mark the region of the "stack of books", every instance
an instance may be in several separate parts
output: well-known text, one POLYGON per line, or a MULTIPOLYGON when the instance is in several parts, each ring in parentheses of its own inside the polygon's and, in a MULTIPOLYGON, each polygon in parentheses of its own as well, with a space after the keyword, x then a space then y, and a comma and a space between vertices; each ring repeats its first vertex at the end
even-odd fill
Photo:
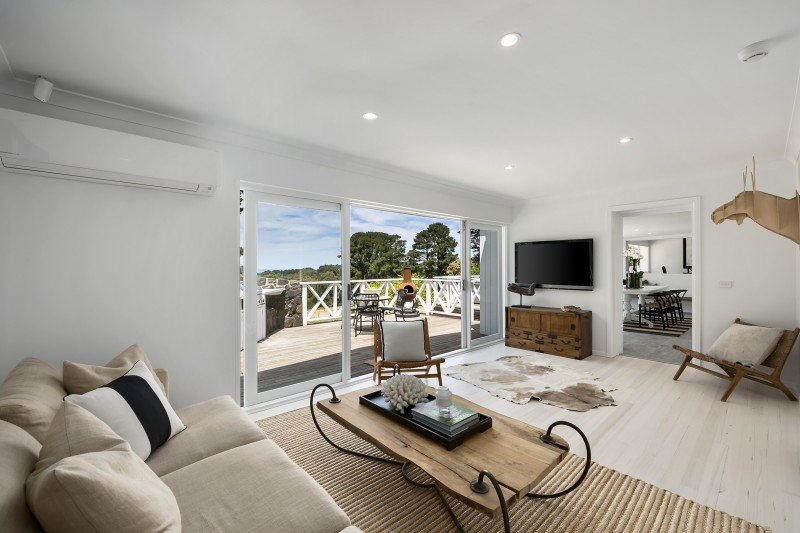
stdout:
POLYGON ((451 416, 447 417, 440 416, 438 408, 435 401, 431 401, 423 404, 419 404, 412 408, 411 413, 412 419, 428 427, 445 434, 451 436, 455 435, 479 423, 479 413, 460 405, 453 405, 450 409, 451 416))

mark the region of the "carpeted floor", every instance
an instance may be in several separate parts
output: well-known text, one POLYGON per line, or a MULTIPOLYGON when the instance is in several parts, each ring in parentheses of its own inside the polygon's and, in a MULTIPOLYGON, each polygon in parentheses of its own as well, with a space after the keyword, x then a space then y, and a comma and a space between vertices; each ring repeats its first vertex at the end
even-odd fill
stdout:
MULTIPOLYGON (((285 450, 289 456, 318 481, 345 511, 353 523, 367 533, 394 532, 448 532, 457 530, 433 491, 413 487, 401 478, 398 467, 351 456, 336 450, 323 440, 314 426, 307 407, 257 422, 266 434, 285 450)), ((769 530, 685 499, 675 494, 593 463, 589 475, 580 488, 565 497, 552 500, 522 500, 510 508, 513 532, 536 532, 609 533, 616 532, 711 533, 762 533, 769 530)), ((539 492, 555 492, 569 485, 582 472, 583 458, 571 455, 534 489, 539 492)), ((451 504, 467 532, 495 533, 502 530, 502 518, 491 519, 450 498, 451 504)), ((335 442, 343 447, 367 453, 380 453, 367 443, 320 413, 318 418, 326 434, 335 442)), ((412 469, 415 478, 426 481, 424 473, 412 469)))

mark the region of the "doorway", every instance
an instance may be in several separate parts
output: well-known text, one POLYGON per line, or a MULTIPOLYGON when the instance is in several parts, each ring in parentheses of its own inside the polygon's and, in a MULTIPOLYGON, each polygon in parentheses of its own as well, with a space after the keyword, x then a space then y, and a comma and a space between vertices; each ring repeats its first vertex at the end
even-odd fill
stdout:
POLYGON ((643 357, 670 363, 671 344, 689 343, 694 350, 701 344, 701 309, 700 198, 689 198, 616 206, 610 208, 612 269, 608 334, 610 355, 627 354, 622 326, 626 319, 638 325, 640 301, 647 296, 632 295, 625 285, 631 276, 627 276, 630 260, 625 254, 627 247, 636 248, 642 260, 647 259, 646 267, 641 262, 638 271, 643 271, 641 292, 677 290, 686 289, 681 299, 691 298, 690 315, 685 314, 681 326, 691 323, 690 332, 684 342, 671 342, 670 335, 678 331, 654 333, 659 325, 644 319, 642 336, 628 334, 630 349, 638 342, 653 355, 643 353, 643 357), (687 269, 686 257, 690 258, 687 269))

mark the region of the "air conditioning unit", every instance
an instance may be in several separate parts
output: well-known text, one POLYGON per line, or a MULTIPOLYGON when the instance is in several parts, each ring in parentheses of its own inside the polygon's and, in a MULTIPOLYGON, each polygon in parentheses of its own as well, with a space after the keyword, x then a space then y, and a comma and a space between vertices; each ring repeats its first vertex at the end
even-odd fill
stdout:
POLYGON ((217 152, 199 148, 11 110, 0 108, 0 170, 66 179, 178 192, 208 195, 214 194, 219 186, 219 158, 217 152))

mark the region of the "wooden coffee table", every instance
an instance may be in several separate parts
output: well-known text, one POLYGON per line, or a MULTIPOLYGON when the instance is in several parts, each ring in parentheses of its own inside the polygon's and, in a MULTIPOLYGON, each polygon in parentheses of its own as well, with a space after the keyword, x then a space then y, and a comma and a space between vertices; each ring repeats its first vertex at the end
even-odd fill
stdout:
MULTIPOLYGON (((508 505, 525 496, 564 458, 569 448, 568 442, 553 434, 553 444, 547 444, 539 439, 546 431, 489 410, 456 395, 453 402, 492 417, 492 427, 483 432, 469 436, 461 445, 449 451, 440 443, 399 423, 390 417, 359 403, 359 397, 380 389, 374 387, 340 396, 337 404, 328 399, 318 401, 315 406, 341 425, 395 459, 395 464, 402 464, 405 477, 405 463, 416 465, 435 481, 429 487, 444 490, 467 505, 492 517, 503 515, 508 530, 508 505), (496 481, 495 489, 486 493, 475 492, 470 484, 481 477, 481 471, 488 471, 496 481), (502 493, 502 503, 498 493, 502 493)), ((448 509, 459 528, 463 530, 449 505, 448 509)), ((326 440, 341 450, 352 453, 338 446, 322 433, 326 440)), ((312 391, 311 404, 313 415, 314 395, 312 391)))

